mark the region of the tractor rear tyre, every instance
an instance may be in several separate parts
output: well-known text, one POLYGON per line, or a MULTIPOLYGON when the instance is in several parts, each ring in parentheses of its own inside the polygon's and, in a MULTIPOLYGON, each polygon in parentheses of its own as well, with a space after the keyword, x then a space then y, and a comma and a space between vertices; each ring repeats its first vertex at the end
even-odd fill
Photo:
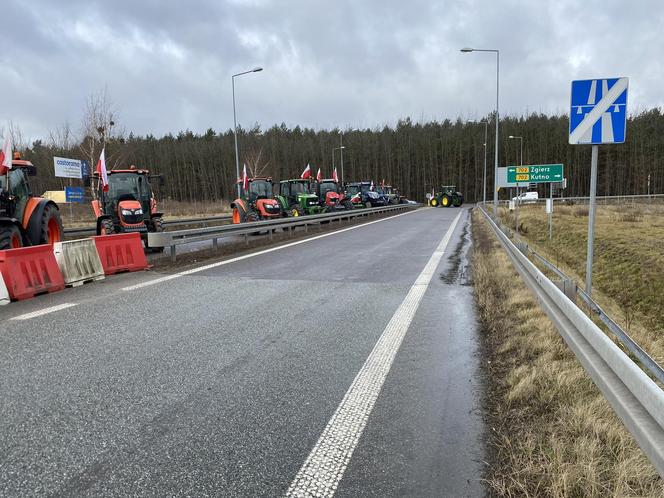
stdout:
POLYGON ((233 224, 245 223, 246 221, 246 214, 245 210, 241 207, 234 207, 232 213, 232 218, 233 224))
POLYGON ((441 199, 441 206, 444 207, 450 207, 451 203, 451 202, 450 198, 446 195, 443 195, 441 199))
POLYGON ((115 228, 112 220, 107 218, 108 219, 103 219, 100 224, 100 235, 111 235, 115 233, 115 228))
POLYGON ((452 200, 452 205, 455 207, 460 207, 462 203, 461 199, 457 196, 454 196, 452 200))
POLYGON ((22 247, 22 240, 20 232, 17 226, 13 224, 5 224, 0 226, 0 250, 13 249, 22 247))
POLYGON ((63 240, 63 226, 58 208, 52 204, 47 204, 42 215, 41 225, 40 240, 36 242, 39 244, 48 244, 52 245, 63 240))
POLYGON ((351 201, 345 200, 347 201, 343 201, 343 205, 346 210, 352 210, 354 207, 351 201))

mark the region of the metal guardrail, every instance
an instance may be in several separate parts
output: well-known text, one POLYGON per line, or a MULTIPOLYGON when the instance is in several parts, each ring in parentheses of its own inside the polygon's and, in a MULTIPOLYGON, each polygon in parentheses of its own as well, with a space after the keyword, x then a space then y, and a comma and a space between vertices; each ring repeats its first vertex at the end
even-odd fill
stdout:
MULTIPOLYGON (((636 202, 642 203, 651 200, 659 201, 664 200, 664 194, 636 194, 634 195, 599 196, 595 197, 598 203, 618 200, 636 202)), ((576 196, 578 197, 553 197, 553 201, 556 203, 577 202, 589 202, 590 197, 576 196)), ((548 197, 541 197, 535 200, 529 200, 519 203, 523 205, 539 203, 545 203, 548 197)), ((500 205, 508 204, 510 200, 499 200, 500 205)), ((487 205, 490 206, 491 201, 487 201, 487 205)))
POLYGON ((396 205, 372 208, 355 209, 333 213, 267 220, 247 223, 155 233, 148 233, 148 247, 170 247, 171 262, 176 262, 176 247, 179 245, 211 240, 215 250, 220 238, 244 234, 246 243, 248 244, 248 235, 259 232, 267 231, 271 240, 276 229, 288 229, 289 233, 295 228, 304 226, 305 232, 312 226, 318 225, 320 227, 321 223, 346 220, 361 217, 390 212, 396 212, 414 208, 421 207, 421 204, 400 204, 396 205))
MULTIPOLYGON (((209 223, 216 223, 233 220, 231 215, 223 215, 221 216, 210 217, 200 218, 202 217, 178 220, 164 221, 164 225, 168 227, 184 226, 188 225, 201 224, 204 226, 209 223)), ((96 226, 89 226, 91 227, 75 228, 68 228, 64 230, 65 235, 74 236, 96 234, 96 226)))
MULTIPOLYGON (((552 281, 541 272, 523 251, 528 246, 518 240, 518 248, 501 229, 482 206, 481 211, 525 282, 536 295, 540 304, 578 359, 657 470, 660 476, 664 477, 664 391, 623 351, 552 281)), ((556 268, 558 275, 565 275, 556 268)))

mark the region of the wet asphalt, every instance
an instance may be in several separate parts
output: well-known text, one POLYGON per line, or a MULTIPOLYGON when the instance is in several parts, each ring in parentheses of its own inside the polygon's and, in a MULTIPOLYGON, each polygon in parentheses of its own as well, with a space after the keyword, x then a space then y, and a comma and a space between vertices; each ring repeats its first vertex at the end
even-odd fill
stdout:
MULTIPOLYGON (((120 275, 99 282, 0 308, 0 496, 280 496, 284 494, 389 321, 456 216, 459 209, 425 209, 136 290, 123 288, 159 277, 154 271, 120 275), (77 306, 17 322, 9 318, 64 303, 77 306)), ((486 460, 481 409, 482 380, 479 368, 477 326, 468 268, 469 212, 466 208, 402 344, 337 491, 337 496, 483 496, 482 462, 486 460)))

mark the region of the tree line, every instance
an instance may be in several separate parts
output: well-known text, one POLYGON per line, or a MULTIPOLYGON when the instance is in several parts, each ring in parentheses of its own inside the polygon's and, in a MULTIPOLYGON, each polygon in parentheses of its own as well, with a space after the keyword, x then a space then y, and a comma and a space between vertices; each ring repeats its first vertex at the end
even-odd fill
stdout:
MULTIPOLYGON (((308 163, 315 172, 320 167, 325 178, 332 175, 333 149, 343 144, 343 176, 345 181, 362 180, 382 181, 399 187, 403 195, 420 201, 435 186, 456 184, 470 202, 482 199, 482 180, 485 151, 484 140, 485 126, 483 122, 465 122, 460 119, 418 123, 408 118, 399 121, 394 125, 371 129, 322 130, 276 125, 264 130, 257 125, 250 129, 239 129, 240 165, 247 163, 250 171, 279 180, 298 177, 308 163)), ((185 131, 160 137, 113 131, 113 115, 103 105, 99 111, 93 104, 86 115, 100 114, 87 120, 83 139, 75 139, 69 129, 61 129, 51 133, 49 139, 22 146, 24 156, 38 166, 38 176, 32 180, 34 193, 62 189, 68 181, 54 177, 53 156, 87 159, 93 169, 101 147, 105 145, 108 168, 132 165, 164 175, 165 185, 158 190, 161 197, 188 202, 215 202, 232 199, 236 174, 233 130, 221 132, 210 129, 201 134, 185 131)), ((598 195, 642 194, 647 192, 648 175, 651 175, 651 193, 664 192, 664 117, 660 108, 656 108, 629 117, 626 144, 600 146, 598 195)), ((499 162, 500 166, 520 164, 519 141, 508 139, 510 135, 523 137, 523 164, 563 163, 569 184, 565 196, 588 195, 591 146, 572 146, 568 144, 568 116, 532 114, 527 116, 500 118, 499 162)), ((487 166, 487 198, 492 194, 495 137, 493 115, 484 117, 489 122, 486 148, 487 166)), ((341 176, 341 151, 336 149, 334 163, 341 176)))

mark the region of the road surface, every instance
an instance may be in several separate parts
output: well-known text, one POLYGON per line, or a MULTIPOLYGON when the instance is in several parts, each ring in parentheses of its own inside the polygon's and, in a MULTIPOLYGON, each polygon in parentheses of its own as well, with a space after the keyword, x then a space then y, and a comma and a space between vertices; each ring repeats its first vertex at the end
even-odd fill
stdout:
POLYGON ((0 308, 0 496, 119 496, 123 495, 258 496, 480 496, 485 493, 480 481, 485 454, 481 408, 482 385, 472 291, 462 275, 469 217, 466 209, 422 209, 216 263, 178 274, 132 273, 0 308))

